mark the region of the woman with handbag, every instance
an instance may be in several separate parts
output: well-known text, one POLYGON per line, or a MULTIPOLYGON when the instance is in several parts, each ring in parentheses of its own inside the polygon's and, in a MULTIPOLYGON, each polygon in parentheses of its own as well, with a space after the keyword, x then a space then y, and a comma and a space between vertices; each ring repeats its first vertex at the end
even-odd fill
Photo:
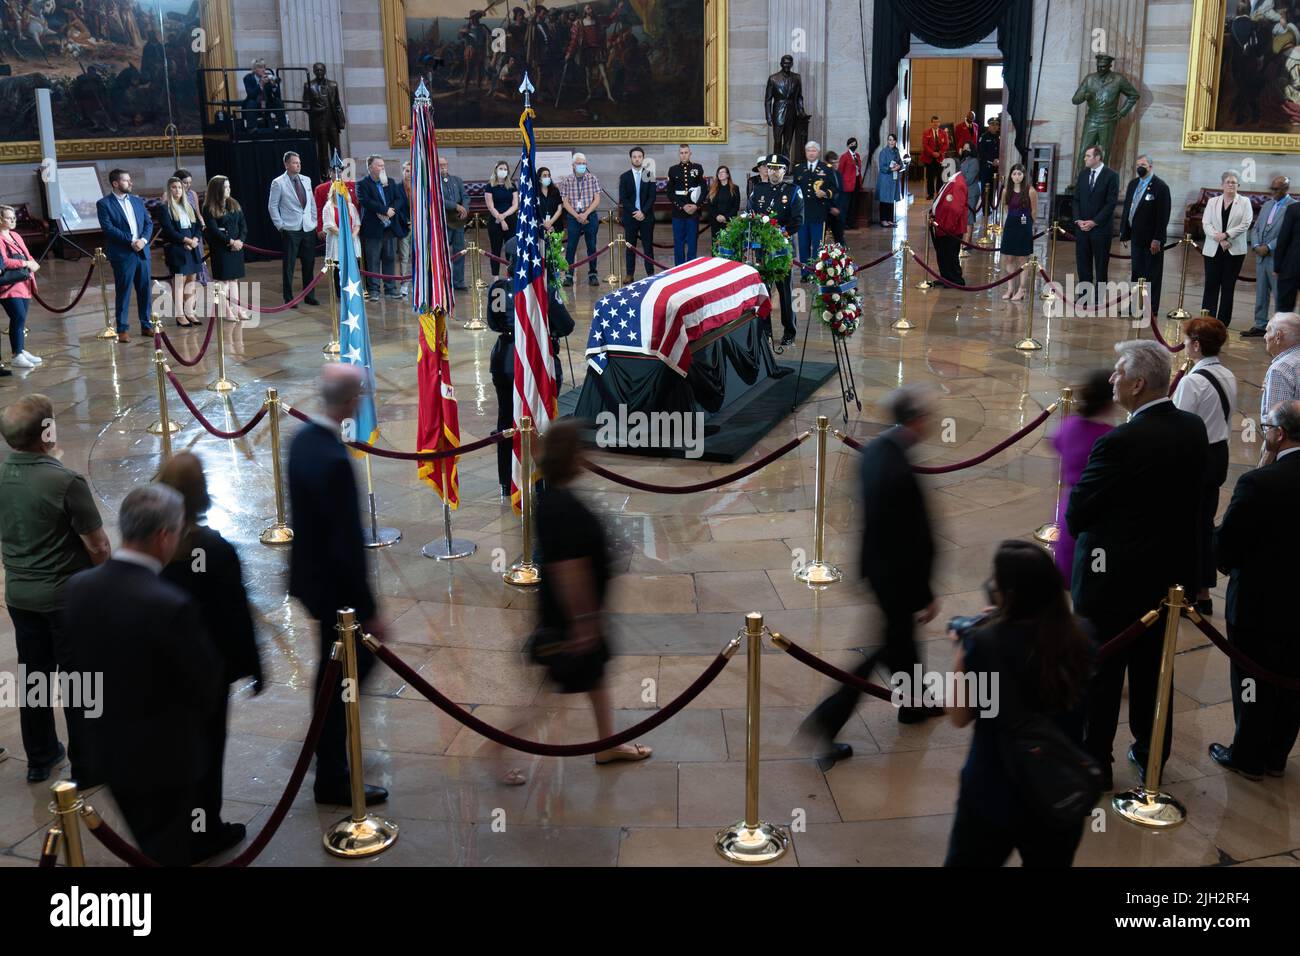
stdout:
MULTIPOLYGON (((229 289, 224 283, 244 278, 245 274, 244 244, 247 238, 247 223, 240 204, 231 195, 229 179, 218 174, 210 179, 205 191, 206 213, 204 229, 210 254, 211 277, 224 291, 229 289)), ((233 318, 248 319, 252 313, 230 304, 228 309, 233 318)), ((230 303, 230 294, 226 291, 226 301, 230 303)))
POLYGON ((953 667, 957 688, 979 687, 978 701, 948 701, 955 725, 976 724, 969 756, 961 772, 959 796, 945 866, 998 867, 1017 849, 1025 867, 1069 867, 1081 840, 1085 819, 1100 793, 1100 771, 1082 751, 1084 696, 1091 665, 1091 641, 1083 623, 1070 612, 1053 558, 1031 541, 1007 540, 995 552, 989 596, 994 605, 982 619, 954 619, 949 630, 960 643, 953 667))
MULTIPOLYGON (((31 299, 36 286, 35 274, 41 266, 32 257, 22 237, 16 230, 17 219, 14 207, 0 204, 0 253, 3 257, 4 272, 0 276, 0 303, 9 318, 9 338, 13 352, 12 365, 19 368, 33 368, 43 363, 42 359, 25 350, 26 319, 31 299)), ((0 366, 0 377, 13 375, 10 370, 0 366)))
POLYGON ((164 259, 172 275, 177 325, 183 327, 202 325, 202 320, 195 310, 195 301, 197 281, 202 262, 199 246, 202 233, 201 221, 196 210, 186 195, 182 180, 173 176, 167 180, 167 190, 161 210, 160 222, 164 248, 164 259))

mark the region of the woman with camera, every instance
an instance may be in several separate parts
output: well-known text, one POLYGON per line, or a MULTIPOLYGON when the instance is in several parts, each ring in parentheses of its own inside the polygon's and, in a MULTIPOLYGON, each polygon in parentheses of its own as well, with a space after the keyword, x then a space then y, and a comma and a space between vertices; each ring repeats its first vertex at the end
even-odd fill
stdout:
POLYGON ((1091 644, 1083 622, 1070 612, 1055 564, 1046 551, 1029 541, 1004 540, 993 558, 993 580, 986 586, 993 606, 978 619, 954 619, 949 628, 959 646, 953 667, 957 688, 980 686, 979 701, 948 701, 955 725, 976 724, 968 759, 961 772, 958 803, 945 866, 997 867, 1016 849, 1025 866, 1070 866, 1082 835, 1084 819, 1100 792, 1100 772, 1079 747, 1083 737, 1083 700, 1091 664, 1091 644))

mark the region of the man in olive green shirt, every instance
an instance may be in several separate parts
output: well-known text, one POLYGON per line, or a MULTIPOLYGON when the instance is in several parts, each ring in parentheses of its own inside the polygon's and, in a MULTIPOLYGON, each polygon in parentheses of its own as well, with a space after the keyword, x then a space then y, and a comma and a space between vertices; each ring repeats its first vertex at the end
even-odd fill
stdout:
MULTIPOLYGON (((109 558, 110 544, 86 480, 60 463, 51 453, 56 445, 52 403, 45 395, 33 394, 12 403, 0 415, 0 431, 13 451, 0 466, 0 549, 5 571, 5 601, 13 624, 21 675, 41 674, 52 688, 58 671, 65 671, 70 649, 59 628, 63 587, 71 576, 109 558)), ((28 762, 28 782, 43 782, 62 762, 66 752, 58 738, 52 706, 28 706, 26 678, 19 689, 21 735, 28 762)), ((77 735, 82 714, 72 705, 64 709, 68 725, 73 777, 78 778, 77 735)), ((96 781, 77 780, 85 786, 96 781)))

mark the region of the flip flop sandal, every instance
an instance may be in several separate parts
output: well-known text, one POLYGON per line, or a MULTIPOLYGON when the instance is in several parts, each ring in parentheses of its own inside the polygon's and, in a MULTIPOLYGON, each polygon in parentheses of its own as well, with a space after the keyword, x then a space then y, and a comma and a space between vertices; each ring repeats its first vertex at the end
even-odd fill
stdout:
POLYGON ((639 744, 633 744, 635 751, 630 752, 621 750, 613 751, 613 755, 602 759, 597 758, 594 762, 598 765, 603 765, 623 761, 633 762, 648 759, 654 752, 649 748, 639 744))
POLYGON ((502 785, 509 786, 520 786, 527 783, 527 779, 522 770, 516 768, 508 771, 501 777, 499 781, 502 785))

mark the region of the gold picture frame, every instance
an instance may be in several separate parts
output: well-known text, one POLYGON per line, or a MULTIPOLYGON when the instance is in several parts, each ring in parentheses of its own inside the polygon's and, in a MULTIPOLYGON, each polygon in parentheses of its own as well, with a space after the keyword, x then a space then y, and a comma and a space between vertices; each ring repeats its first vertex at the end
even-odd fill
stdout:
MULTIPOLYGON (((705 121, 703 125, 638 127, 629 126, 557 127, 545 125, 545 107, 541 111, 535 131, 539 145, 579 144, 585 146, 605 144, 650 143, 727 143, 727 50, 728 0, 705 0, 705 121)), ((410 147, 411 92, 408 83, 409 69, 407 56, 406 7, 404 0, 381 0, 382 29, 384 37, 386 96, 390 148, 410 147)), ((439 145, 472 147, 510 145, 519 143, 519 131, 514 127, 473 128, 439 128, 437 132, 439 145)))
POLYGON ((1271 131, 1223 130, 1215 128, 1221 90, 1222 65, 1228 44, 1235 42, 1229 34, 1227 10, 1236 0, 1194 0, 1189 51, 1182 147, 1187 150, 1212 150, 1246 152, 1290 153, 1300 152, 1300 134, 1271 131))
MULTIPOLYGON (((168 136, 131 137, 61 138, 57 140, 59 158, 66 161, 77 160, 126 158, 171 155, 173 143, 168 136)), ((207 49, 201 53, 201 61, 204 67, 231 69, 235 67, 234 49, 229 0, 200 0, 200 22, 205 35, 207 49)), ((42 158, 39 140, 0 142, 0 163, 40 162, 42 158)), ((179 154, 203 153, 204 141, 201 133, 177 136, 179 154)))

